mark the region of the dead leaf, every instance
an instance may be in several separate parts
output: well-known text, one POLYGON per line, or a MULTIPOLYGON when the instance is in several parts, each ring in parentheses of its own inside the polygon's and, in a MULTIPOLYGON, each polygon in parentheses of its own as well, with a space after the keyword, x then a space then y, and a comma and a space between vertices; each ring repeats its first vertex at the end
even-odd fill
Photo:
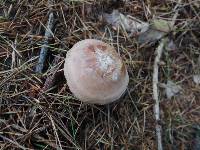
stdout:
POLYGON ((140 32, 138 33, 142 33, 148 30, 149 26, 149 24, 133 17, 128 15, 126 16, 121 13, 117 10, 112 10, 114 11, 110 14, 105 13, 104 12, 103 17, 107 23, 112 25, 114 29, 118 29, 116 28, 121 27, 128 32, 132 32, 130 33, 133 34, 140 32))
POLYGON ((195 133, 194 143, 193 146, 193 150, 199 150, 200 148, 200 127, 198 126, 196 130, 197 130, 195 133))
POLYGON ((173 40, 172 39, 168 39, 170 40, 166 43, 165 49, 168 51, 174 51, 178 48, 177 47, 173 40))
POLYGON ((165 83, 163 86, 165 88, 165 92, 168 99, 170 99, 174 96, 180 92, 181 88, 181 87, 182 86, 178 85, 172 81, 170 80, 168 80, 166 85, 165 83))
POLYGON ((149 43, 157 41, 166 35, 167 35, 167 33, 171 31, 171 29, 170 22, 163 20, 159 19, 155 19, 150 22, 152 22, 148 30, 145 32, 139 35, 138 40, 139 43, 149 43))
POLYGON ((112 26, 115 30, 119 27, 121 27, 128 32, 130 32, 130 35, 139 35, 137 39, 140 44, 145 43, 149 43, 157 41, 169 33, 172 29, 172 27, 171 22, 161 19, 154 19, 150 21, 151 23, 144 22, 138 19, 133 17, 134 16, 125 15, 121 13, 117 10, 112 10, 114 11, 110 14, 105 13, 103 14, 103 18, 107 23, 112 25, 112 26))
POLYGON ((200 84, 200 74, 196 74, 198 75, 193 75, 193 80, 196 84, 200 84))
POLYGON ((172 27, 171 28, 171 23, 168 21, 160 19, 156 19, 152 20, 152 28, 159 31, 166 32, 167 33, 171 31, 172 27))
POLYGON ((145 43, 149 43, 154 42, 160 39, 166 35, 166 33, 165 32, 157 31, 159 30, 150 29, 149 30, 139 35, 138 40, 139 43, 141 44, 145 43))
POLYGON ((199 54, 198 59, 194 66, 194 71, 193 80, 196 84, 200 84, 200 56, 199 54))

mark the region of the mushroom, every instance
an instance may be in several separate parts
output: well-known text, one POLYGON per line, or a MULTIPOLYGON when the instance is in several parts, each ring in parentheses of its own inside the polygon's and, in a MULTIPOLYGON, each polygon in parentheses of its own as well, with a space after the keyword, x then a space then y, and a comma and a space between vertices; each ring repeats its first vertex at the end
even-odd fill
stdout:
POLYGON ((113 47, 99 40, 91 39, 87 39, 79 42, 74 45, 68 52, 66 56, 64 67, 64 74, 67 81, 68 86, 71 91, 80 101, 94 104, 98 104, 102 105, 107 104, 119 99, 122 96, 126 89, 129 81, 129 78, 127 70, 120 56, 113 47))

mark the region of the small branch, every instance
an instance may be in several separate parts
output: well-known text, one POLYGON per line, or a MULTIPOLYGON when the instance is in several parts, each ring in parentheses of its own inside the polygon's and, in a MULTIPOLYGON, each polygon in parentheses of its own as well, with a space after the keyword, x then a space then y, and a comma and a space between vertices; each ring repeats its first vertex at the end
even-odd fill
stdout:
MULTIPOLYGON (((36 67, 36 72, 41 73, 44 67, 44 63, 46 59, 48 48, 48 39, 52 37, 52 31, 54 24, 54 15, 50 7, 50 12, 47 24, 47 27, 45 31, 45 39, 41 49, 38 63, 36 67)), ((49 1, 49 5, 51 5, 52 2, 49 1)))
MULTIPOLYGON (((155 102, 154 109, 154 113, 156 121, 156 130, 157 142, 158 150, 163 150, 162 141, 162 137, 161 133, 162 129, 161 125, 159 124, 160 118, 160 113, 159 102, 159 98, 158 79, 158 75, 159 65, 162 54, 165 47, 165 45, 168 39, 167 38, 163 38, 165 39, 162 39, 159 45, 156 50, 156 56, 154 61, 153 78, 153 98, 155 102)), ((175 25, 176 19, 178 16, 179 15, 178 10, 177 10, 172 19, 171 26, 172 27, 176 26, 175 25)), ((177 6, 176 4, 175 11, 178 8, 182 0, 179 0, 177 6)))
POLYGON ((166 41, 166 39, 162 39, 158 47, 157 48, 155 53, 156 55, 154 62, 153 77, 153 98, 155 102, 154 109, 154 113, 156 121, 156 132, 157 138, 158 150, 163 150, 162 143, 161 133, 162 129, 161 125, 159 124, 160 118, 159 100, 159 96, 158 92, 159 94, 158 83, 158 74, 160 59, 162 55, 166 41))

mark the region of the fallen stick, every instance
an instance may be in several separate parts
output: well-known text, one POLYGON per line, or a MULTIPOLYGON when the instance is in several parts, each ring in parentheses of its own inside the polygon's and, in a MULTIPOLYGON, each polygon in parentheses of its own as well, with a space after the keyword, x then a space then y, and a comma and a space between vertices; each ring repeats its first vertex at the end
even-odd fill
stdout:
MULTIPOLYGON (((159 99, 158 78, 158 73, 160 60, 163 52, 165 48, 165 46, 168 41, 168 39, 167 38, 163 38, 159 44, 155 52, 156 56, 154 61, 153 76, 153 98, 155 102, 154 109, 154 113, 156 121, 156 130, 157 142, 157 146, 158 150, 163 150, 162 141, 162 137, 161 130, 162 132, 162 127, 159 122, 160 122, 160 112, 159 103, 159 99)), ((176 19, 178 16, 179 15, 178 10, 177 10, 172 19, 171 26, 173 28, 174 28, 176 20, 176 19)), ((178 8, 182 0, 179 0, 177 6, 176 4, 175 11, 178 8)))
MULTIPOLYGON (((44 67, 44 63, 46 59, 48 48, 48 41, 50 37, 51 39, 52 35, 52 31, 54 24, 54 15, 50 7, 50 12, 48 20, 47 25, 45 32, 45 39, 40 52, 39 59, 38 63, 36 67, 36 72, 41 73, 42 73, 42 71, 44 67)), ((49 5, 51 5, 51 3, 49 0, 49 5)))
POLYGON ((162 55, 166 41, 166 39, 162 39, 160 43, 155 52, 156 56, 154 61, 153 74, 153 98, 155 102, 154 108, 154 112, 156 123, 156 130, 157 142, 158 150, 163 150, 162 143, 162 137, 161 133, 162 129, 161 125, 159 124, 160 118, 159 99, 159 95, 158 92, 159 94, 158 83, 158 75, 160 59, 162 55))

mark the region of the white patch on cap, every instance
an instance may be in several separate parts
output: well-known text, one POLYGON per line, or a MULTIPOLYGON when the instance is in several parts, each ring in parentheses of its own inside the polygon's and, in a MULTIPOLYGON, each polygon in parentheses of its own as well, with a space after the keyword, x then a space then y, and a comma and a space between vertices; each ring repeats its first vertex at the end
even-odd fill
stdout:
POLYGON ((106 71, 109 69, 109 66, 113 65, 114 61, 111 57, 111 56, 108 55, 108 54, 100 52, 102 51, 98 49, 95 50, 97 61, 99 64, 99 68, 103 71, 105 72, 106 71))
MULTIPOLYGON (((105 72, 105 74, 110 72, 110 66, 115 66, 116 68, 116 64, 114 59, 106 53, 102 52, 102 50, 101 50, 97 48, 98 49, 95 49, 96 56, 99 67, 101 70, 101 71, 105 72)), ((116 70, 112 72, 112 80, 114 81, 118 80, 119 75, 118 70, 117 72, 116 70)))
POLYGON ((112 79, 113 81, 117 81, 119 77, 119 75, 118 71, 114 71, 112 75, 112 79))

